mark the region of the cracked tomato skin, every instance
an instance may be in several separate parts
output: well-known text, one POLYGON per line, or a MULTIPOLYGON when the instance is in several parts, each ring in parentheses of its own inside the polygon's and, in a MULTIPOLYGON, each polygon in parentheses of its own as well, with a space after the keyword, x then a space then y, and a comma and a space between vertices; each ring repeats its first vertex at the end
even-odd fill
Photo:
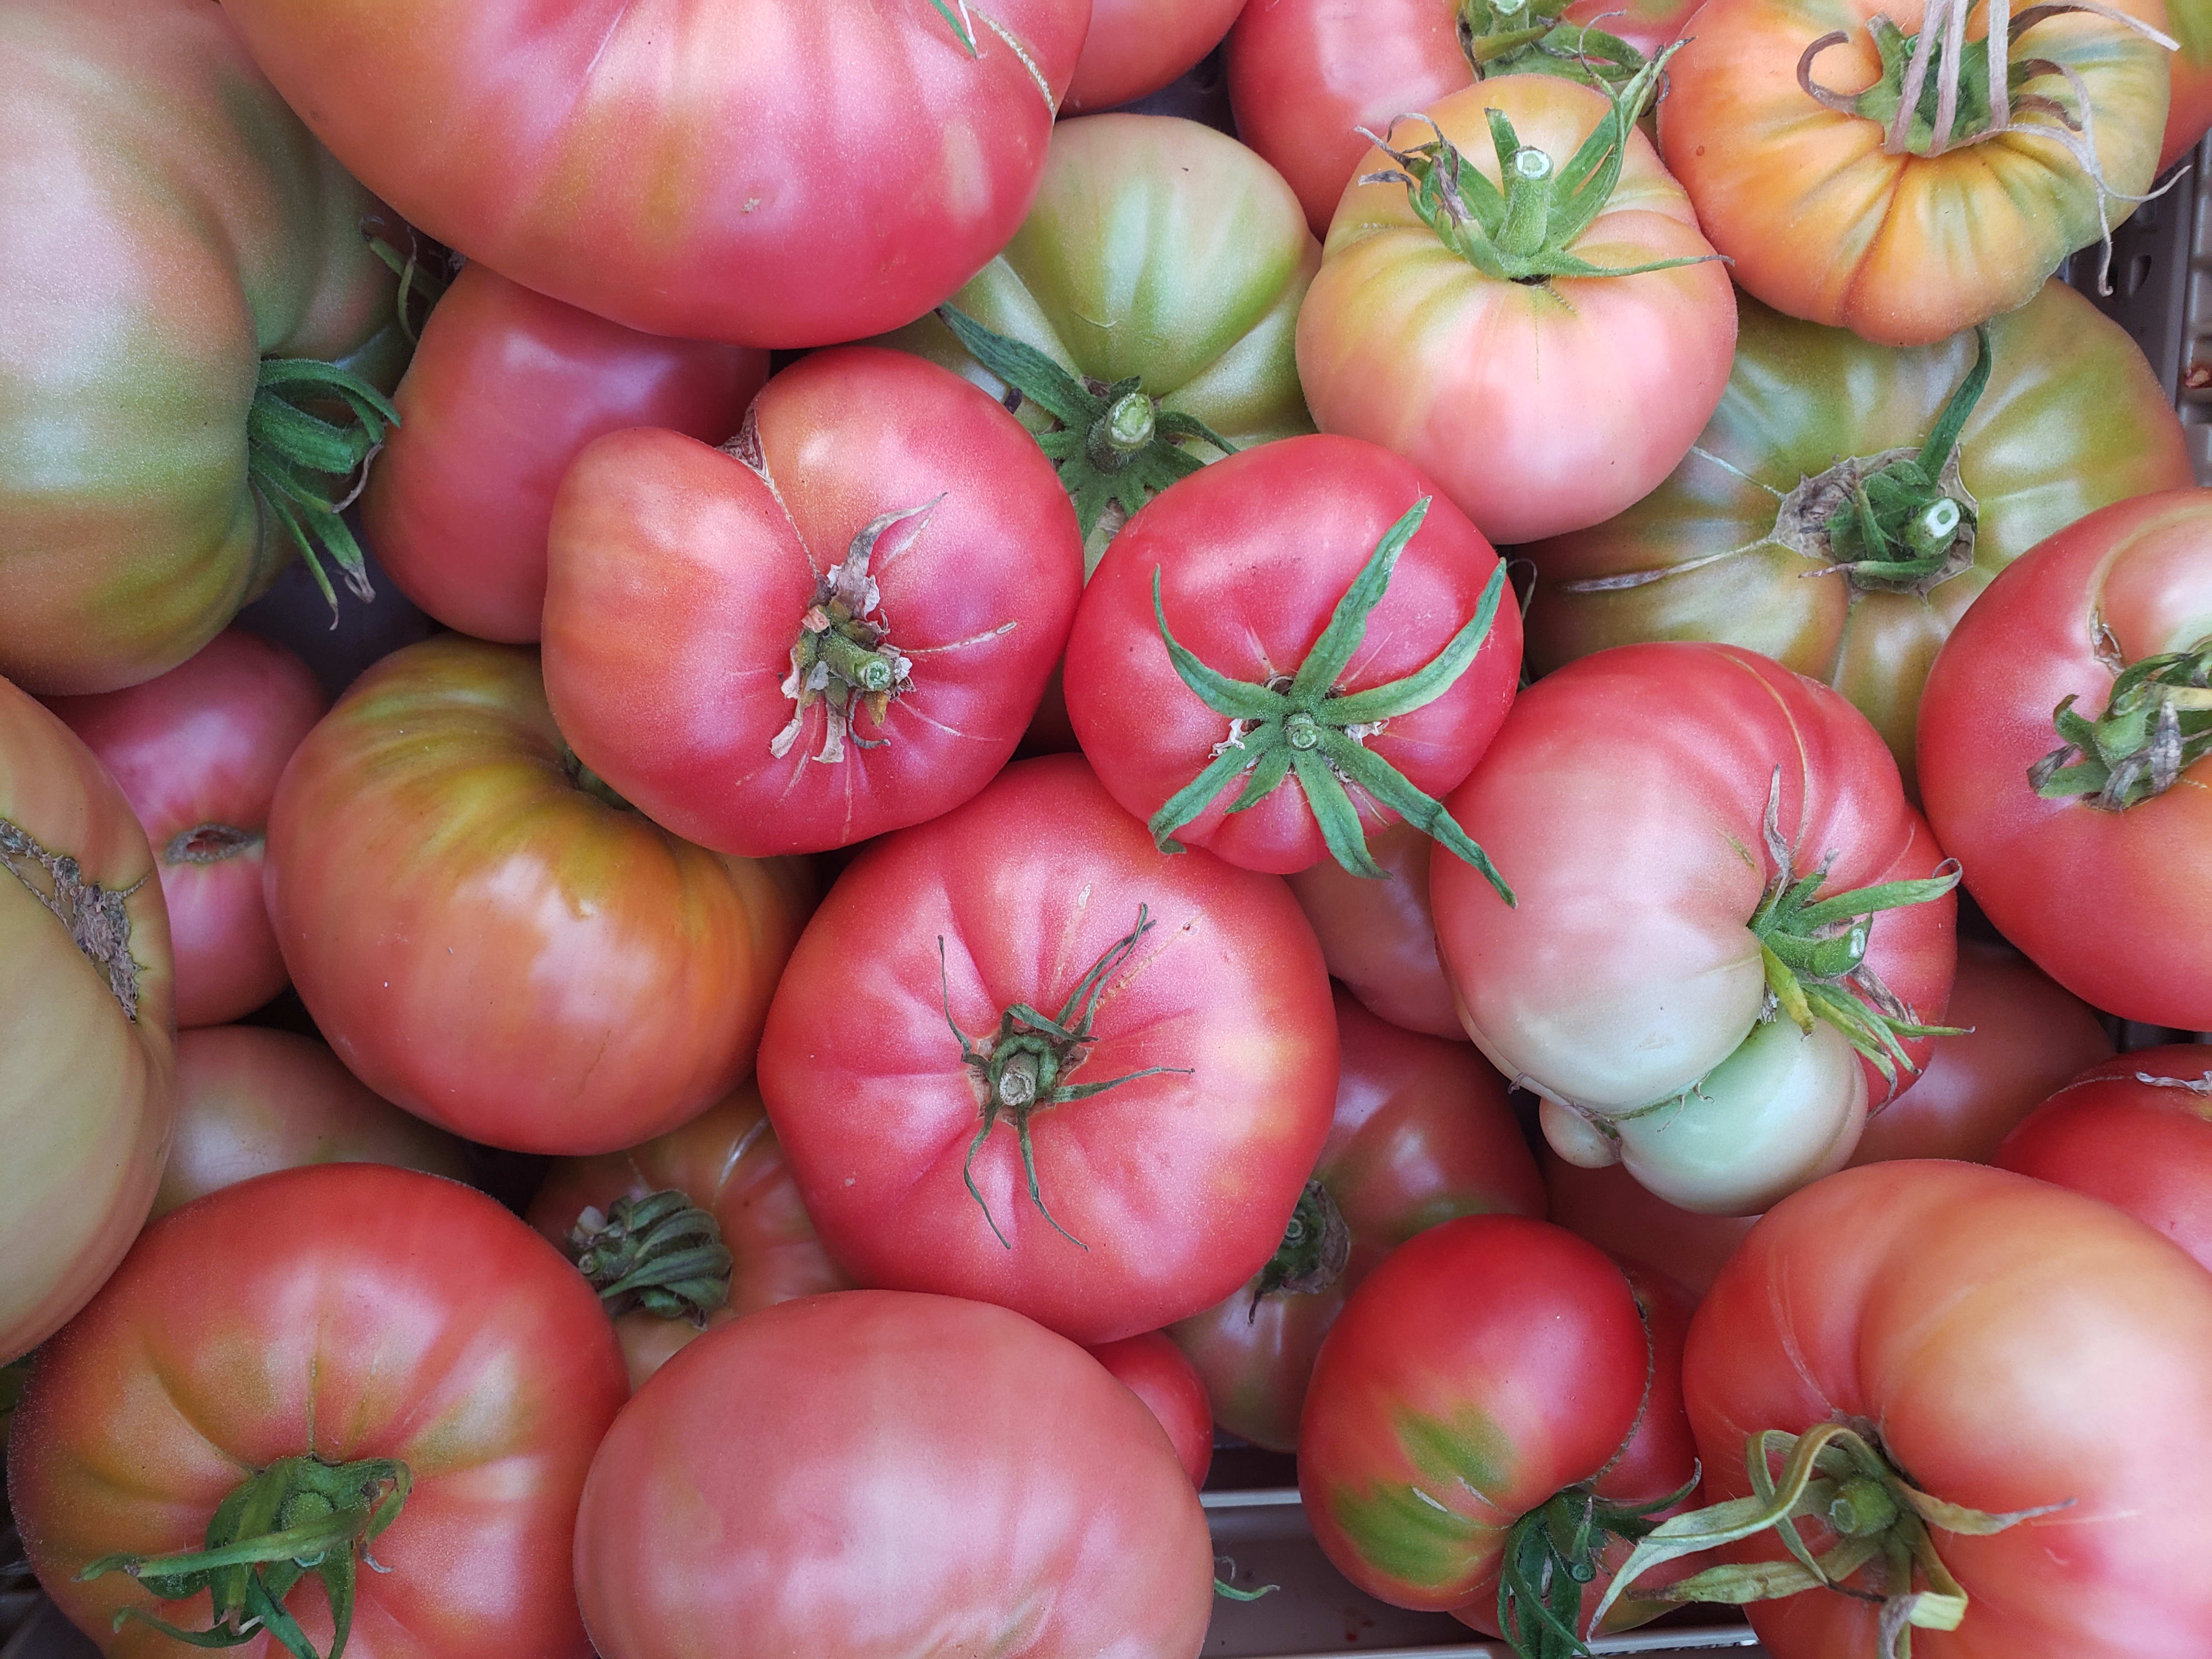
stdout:
POLYGON ((285 99, 355 173, 434 237, 532 289, 645 332, 764 346, 819 346, 899 327, 947 298, 1012 235, 1036 191, 1058 100, 1072 77, 1089 22, 1090 0, 971 0, 973 48, 933 0, 734 0, 710 6, 611 0, 228 0, 225 9, 285 99))
POLYGON ((826 850, 938 817, 977 793, 1010 759, 1061 653, 1083 585, 1077 518, 1049 460, 1003 405, 950 371, 904 352, 855 345, 812 356, 777 375, 753 404, 734 453, 666 430, 635 429, 596 440, 572 465, 553 506, 544 627, 546 694, 562 732, 586 764, 655 821, 705 847, 750 857, 826 850), (877 717, 858 707, 850 734, 833 738, 830 706, 817 697, 793 732, 794 643, 855 538, 885 515, 927 510, 884 531, 867 565, 889 632, 881 645, 909 659, 911 681, 877 717))
POLYGON ((1327 1135, 1338 1078, 1339 1046, 1326 970, 1310 928, 1281 883, 1196 851, 1170 858, 1107 794, 1079 757, 1049 757, 1011 766, 985 793, 950 815, 874 842, 846 870, 808 927, 778 988, 760 1052, 759 1086, 825 1246, 862 1284, 997 1301, 1088 1345, 1153 1329, 1220 1300, 1273 1254, 1327 1135), (1091 1042, 1068 1079, 1072 1087, 1158 1066, 1182 1067, 1036 1111, 1030 1125, 1040 1196, 1065 1237, 1029 1197, 1014 1122, 1004 1115, 973 1152, 974 1198, 962 1178, 982 1121, 983 1085, 963 1059, 962 1043, 987 1044, 1017 1003, 1056 1014, 1091 966, 1135 928, 1140 905, 1152 925, 1099 997, 1091 1042))

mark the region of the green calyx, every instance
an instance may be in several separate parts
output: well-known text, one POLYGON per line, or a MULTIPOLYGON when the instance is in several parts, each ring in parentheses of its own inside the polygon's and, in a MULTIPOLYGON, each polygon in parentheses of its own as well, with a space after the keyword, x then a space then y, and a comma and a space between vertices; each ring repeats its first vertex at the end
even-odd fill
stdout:
POLYGON ((263 359, 247 419, 249 482, 265 514, 291 541, 337 620, 337 599, 321 556, 334 559, 352 593, 364 604, 374 599, 360 546, 341 516, 365 484, 368 465, 400 417, 385 396, 362 377, 331 363, 302 359, 263 359), (347 411, 337 420, 313 411, 317 407, 347 411))
POLYGON ((1295 675, 1258 684, 1234 680, 1207 666, 1176 639, 1164 611, 1159 570, 1154 572, 1153 600, 1159 632, 1180 678, 1207 708, 1229 719, 1229 732, 1207 766, 1154 814, 1147 825, 1163 853, 1182 852, 1173 833, 1195 818, 1237 777, 1246 776, 1245 787, 1228 811, 1248 811, 1294 775, 1331 853, 1347 872, 1379 879, 1388 875, 1367 854, 1364 828, 1346 786, 1357 786, 1480 871, 1510 906, 1515 896, 1485 854, 1444 809, 1364 744, 1391 719, 1425 707, 1454 685, 1472 663, 1489 634, 1505 585, 1504 566, 1493 570, 1472 618, 1426 666, 1403 679, 1348 694, 1336 684, 1364 641, 1368 618, 1386 592, 1399 557, 1425 518, 1431 498, 1424 496, 1388 532, 1336 606, 1329 625, 1295 675))
POLYGON ((1910 1659, 1913 1629, 1956 1630, 1968 1610, 1968 1596, 1936 1551, 1930 1530, 1985 1537, 2069 1506, 2072 1500, 1997 1516, 1948 1503, 1915 1488, 1886 1455, 1872 1423, 1823 1424, 1799 1437, 1772 1430, 1748 1437, 1745 1461, 1754 1494, 1670 1519, 1650 1531, 1637 1546, 1599 1607, 1600 1619, 1619 1600, 1646 1619, 1686 1602, 1741 1605, 1821 1589, 1877 1603, 1881 1659, 1910 1659), (1770 1531, 1784 1545, 1790 1559, 1715 1567, 1640 1595, 1627 1595, 1635 1581, 1656 1565, 1770 1531), (1799 1529, 1808 1519, 1826 1528, 1833 1542, 1817 1556, 1799 1529), (1778 1479, 1771 1465, 1778 1458, 1784 1467, 1778 1479))
POLYGON ((1640 1504, 1615 1504, 1598 1496, 1589 1483, 1565 1488, 1542 1505, 1522 1515, 1508 1534, 1499 1577, 1498 1618, 1499 1630, 1520 1659, 1589 1659, 1589 1650, 1582 1635, 1582 1608, 1586 1589, 1595 1581, 1603 1552, 1617 1539, 1640 1543, 1661 1524, 1651 1517, 1686 1500, 1698 1484, 1695 1474, 1684 1487, 1657 1500, 1640 1504))
POLYGON ((2030 768, 2027 779, 2040 797, 2053 799, 2077 799, 2092 809, 2124 812, 2175 787, 2185 771, 2212 752, 2212 635, 2186 651, 2157 655, 2121 668, 2116 643, 2100 625, 2100 656, 2118 672, 2103 716, 2094 721, 2073 711, 2077 697, 2069 696, 2057 706, 2053 718, 2062 744, 2030 768))
POLYGON ((1779 833, 1781 771, 1775 769, 1763 826, 1765 849, 1776 870, 1748 926, 1759 940, 1768 986, 1765 1018, 1784 1013, 1808 1035, 1817 1019, 1831 1024, 1880 1071, 1895 1092, 1900 1071, 1917 1070, 1904 1047, 1904 1038, 1963 1035, 1960 1029, 1923 1024, 1865 963, 1875 915, 1936 900, 1955 889, 1960 876, 1954 864, 1931 878, 1885 884, 1818 899, 1837 855, 1832 853, 1802 878, 1794 873, 1796 851, 1779 833))
POLYGON ((715 1218, 679 1190, 665 1189, 647 1195, 617 1198, 604 1213, 594 1206, 583 1210, 567 1237, 570 1257, 599 1296, 611 1318, 638 1309, 665 1319, 684 1319, 702 1328, 709 1314, 727 1304, 733 1262, 715 1218))
POLYGON ((1508 74, 1541 73, 1609 88, 1625 85, 1642 70, 1646 60, 1633 46, 1599 28, 1562 21, 1570 0, 1458 0, 1456 26, 1458 41, 1476 80, 1508 74))
POLYGON ((1014 1127, 1030 1199, 1053 1228, 1080 1249, 1089 1248, 1060 1225, 1041 1196, 1032 1143, 1031 1120, 1039 1110, 1092 1097, 1142 1078, 1162 1074, 1190 1075, 1190 1067, 1155 1066, 1110 1079, 1079 1084, 1068 1081, 1087 1054, 1100 999, 1146 934, 1156 926, 1140 903, 1134 929, 1115 942, 1088 969, 1054 1017, 1023 1002, 1004 1010, 995 1035, 979 1044, 970 1040, 951 1013, 943 937, 939 937, 941 994, 945 1019, 958 1044, 963 1062, 981 1088, 981 1125, 968 1150, 963 1179, 1001 1247, 1012 1249, 972 1178, 975 1157, 1002 1118, 1014 1127))
POLYGON ((416 343, 428 314, 448 288, 460 264, 459 258, 421 236, 412 227, 401 222, 397 228, 404 234, 407 245, 404 252, 385 234, 391 227, 380 218, 374 217, 362 220, 358 228, 373 254, 398 277, 395 302, 398 325, 410 344, 416 343))
POLYGON ((930 0, 930 3, 951 30, 963 48, 972 59, 980 56, 975 29, 965 0, 930 0))
POLYGON ((975 360, 1022 398, 1036 404, 1058 424, 1038 438, 1075 505, 1081 530, 1086 538, 1110 508, 1126 519, 1167 486, 1202 469, 1203 460, 1182 446, 1203 442, 1226 456, 1237 447, 1193 416, 1160 407, 1133 377, 1109 385, 1086 378, 1079 380, 1039 349, 994 331, 948 304, 936 313, 975 360))
POLYGON ((1261 1299, 1273 1294, 1316 1294, 1340 1281, 1349 1261, 1352 1240, 1349 1227, 1333 1196, 1320 1181, 1309 1181, 1298 1200, 1279 1249, 1255 1279, 1248 1311, 1248 1323, 1255 1321, 1261 1299))
POLYGON ((820 702, 827 714, 823 743, 813 759, 831 765, 844 761, 848 738, 859 748, 883 747, 888 738, 864 738, 854 726, 858 715, 864 712, 879 732, 891 702, 911 688, 912 663, 890 643, 890 625, 882 615, 879 589, 869 568, 878 550, 895 555, 917 540, 944 495, 920 506, 884 514, 856 533, 842 562, 821 577, 812 603, 804 614, 790 657, 791 671, 780 689, 795 704, 790 721, 769 743, 770 754, 778 759, 787 755, 802 732, 808 709, 820 702))
POLYGON ((195 1648, 228 1648, 247 1644, 265 1632, 297 1659, 341 1659, 349 1638, 355 1605, 357 1562, 381 1572, 369 1547, 398 1518, 412 1484, 409 1468, 398 1461, 373 1458, 335 1466, 308 1455, 281 1459, 234 1489, 218 1505, 208 1526, 204 1549, 155 1557, 116 1554, 92 1562, 77 1575, 81 1582, 120 1570, 165 1602, 209 1592, 213 1615, 210 1629, 191 1632, 133 1606, 115 1613, 113 1629, 137 1620, 195 1648), (328 1656, 319 1656, 283 1603, 294 1587, 310 1572, 322 1580, 334 1628, 328 1656))
POLYGON ((1522 144, 1510 118, 1499 109, 1486 112, 1503 184, 1492 184, 1430 120, 1433 140, 1403 151, 1366 132, 1398 167, 1361 176, 1361 183, 1402 183, 1415 213, 1451 251, 1494 280, 1535 284, 1554 277, 1624 276, 1722 258, 1717 253, 1668 259, 1629 267, 1600 267, 1571 252, 1572 245, 1607 207, 1620 180, 1629 132, 1656 90, 1660 75, 1679 44, 1652 58, 1618 88, 1602 84, 1612 106, 1564 167, 1542 149, 1522 144))

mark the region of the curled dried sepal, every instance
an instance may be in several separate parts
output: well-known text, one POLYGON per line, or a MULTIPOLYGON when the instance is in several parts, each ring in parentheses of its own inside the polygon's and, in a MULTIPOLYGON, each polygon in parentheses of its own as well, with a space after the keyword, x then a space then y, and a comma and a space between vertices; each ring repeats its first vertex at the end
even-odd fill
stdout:
POLYGON ((678 1190, 666 1189, 641 1197, 623 1195, 602 1212, 593 1206, 582 1211, 567 1239, 571 1259, 599 1295, 611 1317, 640 1309, 665 1319, 682 1318, 702 1328, 709 1314, 727 1304, 733 1261, 714 1217, 678 1190))
POLYGON ((336 562, 350 591, 364 604, 374 599, 361 548, 342 516, 365 486, 368 468, 400 416, 387 398, 366 380, 334 364, 307 359, 270 358, 261 361, 247 421, 249 482, 264 510, 294 545, 330 607, 333 629, 339 615, 336 593, 320 556, 326 552, 336 562), (343 405, 348 415, 341 421, 327 419, 307 406, 343 405))
POLYGON ((1540 73, 1609 87, 1624 85, 1643 69, 1646 61, 1642 53, 1620 38, 1589 25, 1563 21, 1570 0, 1459 0, 1456 33, 1462 52, 1477 81, 1506 74, 1540 73))
POLYGON ((2039 759, 2027 772, 2031 786, 2045 799, 2076 799, 2095 810, 2122 812, 2174 787, 2185 771, 2212 752, 2212 635, 2186 651, 2148 657, 2119 672, 2103 715, 2094 721, 2073 711, 2077 698, 2070 695, 2057 706, 2053 720, 2063 745, 2039 759))

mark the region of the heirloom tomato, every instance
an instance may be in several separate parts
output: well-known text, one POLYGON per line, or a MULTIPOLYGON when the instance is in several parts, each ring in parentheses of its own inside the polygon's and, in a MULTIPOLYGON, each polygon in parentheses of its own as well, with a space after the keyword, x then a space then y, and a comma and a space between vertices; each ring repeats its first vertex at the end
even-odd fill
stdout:
POLYGON ((1429 896, 1430 838, 1403 820, 1370 833, 1366 851, 1386 880, 1357 875, 1327 858, 1288 879, 1318 939, 1330 971, 1371 1012, 1401 1029, 1461 1042, 1467 1038, 1438 956, 1429 896))
POLYGON ((664 427, 714 443, 730 437, 768 374, 768 354, 758 349, 641 334, 509 282, 484 264, 466 265, 437 303, 393 401, 402 420, 377 459, 361 502, 363 525, 380 565, 410 600, 447 626, 483 639, 525 644, 538 640, 544 600, 547 535, 556 489, 572 459, 592 439, 631 426, 664 427))
POLYGON ((1090 28, 1062 106, 1070 113, 1107 109, 1141 98, 1165 87, 1200 63, 1227 33, 1246 0, 1093 0, 1090 28))
POLYGON ((1461 1215, 1501 1213, 1540 1218, 1546 1206, 1541 1183, 1499 1076, 1462 1043, 1448 1043, 1388 1026, 1340 990, 1335 1000, 1342 1067, 1330 1133, 1276 1252, 1255 1275, 1216 1305, 1177 1323, 1170 1334, 1198 1365, 1221 1427, 1255 1444, 1284 1452, 1296 1449, 1300 1413, 1316 1352, 1346 1299, 1388 1253, 1425 1229, 1461 1215))
POLYGON ((392 273, 371 249, 371 236, 405 235, 317 144, 256 70, 221 11, 200 0, 16 0, 0 20, 0 58, 9 69, 0 105, 0 243, 9 249, 0 313, 0 671, 37 694, 103 692, 154 678, 199 650, 300 550, 330 592, 318 558, 330 556, 363 592, 358 549, 331 507, 380 434, 406 351, 392 273), (335 398, 362 419, 342 428, 307 411, 335 398))
POLYGON ((2123 1019, 2198 1030, 2212 1024, 2212 490, 2180 490, 2111 506, 2055 535, 2010 567, 1967 613, 1932 668, 1921 712, 1918 750, 1923 798, 1940 838, 1964 863, 1968 887, 1996 927, 2065 988, 2123 1019))
POLYGON ((2166 0, 2164 27, 2177 39, 2179 49, 2168 59, 2171 76, 2170 100, 2158 166, 2161 174, 2195 148, 2212 126, 2212 9, 2201 0, 2166 0))
POLYGON ((1646 1263, 1696 1297, 1703 1297, 1719 1269, 1755 1223, 1756 1218, 1707 1215, 1675 1208, 1646 1189, 1620 1164, 1588 1168, 1568 1162, 1546 1146, 1538 1153, 1548 1203, 1548 1218, 1620 1258, 1646 1263))
POLYGON ((1924 1066, 1954 970, 1955 881, 1872 726, 1835 692, 1733 646, 1658 644, 1621 647, 1571 664, 1524 692, 1486 756, 1448 805, 1515 879, 1522 903, 1510 910, 1455 859, 1432 857, 1431 892, 1442 952, 1471 1036, 1510 1079, 1543 1095, 1543 1130, 1556 1152, 1581 1164, 1624 1161, 1638 1180, 1680 1208, 1747 1214, 1848 1160, 1863 1125, 1870 1086, 1883 1100, 1924 1066))
POLYGON ((1758 651, 1835 687, 1876 725, 1911 787, 1918 697, 1935 654, 1960 616, 2002 568, 2041 539, 2111 501, 2190 483, 2191 465, 2174 406, 2131 337, 2078 293, 2054 281, 2022 308, 1991 321, 1982 344, 1970 333, 1909 351, 1870 344, 1846 331, 1797 321, 1746 301, 1728 392, 1680 466, 1651 494, 1607 523, 1527 548, 1537 570, 1527 623, 1533 666, 1540 672, 1610 645, 1657 639, 1715 639, 1758 651))
POLYGON ((1329 228, 1322 264, 1297 320, 1297 365, 1315 421, 1325 431, 1367 438, 1403 455, 1436 480, 1484 532, 1500 544, 1532 540, 1603 521, 1650 492, 1680 462, 1726 387, 1737 321, 1734 291, 1684 196, 1632 120, 1666 60, 1662 54, 1618 95, 1551 75, 1520 74, 1488 80, 1393 124, 1364 158, 1329 228))
POLYGON ((1203 1644, 1212 1600, 1212 1547, 1197 1497, 1166 1436, 1141 1402, 1079 1347, 1005 1309, 936 1296, 860 1290, 785 1303, 708 1334, 654 1376, 617 1419, 594 1461, 578 1519, 576 1580, 590 1633, 604 1659, 666 1659, 710 1652, 726 1659, 822 1652, 848 1659, 903 1659, 923 1654, 988 1654, 1007 1659, 1193 1659, 1203 1644))
POLYGON ((2108 1206, 2002 1170, 1950 1161, 1902 1161, 1844 1171, 1790 1197, 1764 1217, 1700 1304, 1689 1333, 1682 1382, 1711 1509, 1669 1520, 1615 1578, 1612 1593, 1667 1601, 1783 1597, 1749 1607, 1753 1626, 1773 1659, 1889 1659, 1909 1651, 1919 1659, 2197 1659, 2212 1622, 2212 1514, 2188 1499, 2212 1462, 2212 1416, 2203 1407, 2212 1363, 2212 1279, 2169 1243, 2108 1206), (1714 1546, 1730 1546, 1729 1563, 1655 1591, 1639 1572, 1714 1546))
POLYGON ((268 76, 343 162, 433 236, 532 289, 645 332, 770 346, 823 345, 901 325, 949 296, 1012 236, 1035 192, 1058 100, 1073 75, 1089 21, 1083 0, 738 0, 713 6, 639 12, 621 0, 545 8, 507 0, 227 0, 225 8, 268 76))
POLYGON ((686 843, 618 801, 568 750, 547 708, 532 652, 447 635, 404 648, 365 673, 304 742, 284 775, 270 820, 265 896, 297 991, 341 1060, 377 1093, 458 1134, 513 1150, 578 1155, 631 1146, 690 1118, 733 1087, 750 1066, 769 998, 805 912, 807 877, 787 861, 728 859, 686 843))
POLYGON ((1202 1487, 1212 1461, 1213 1423, 1205 1382, 1188 1358, 1163 1333, 1152 1331, 1090 1349, 1094 1358, 1141 1399, 1162 1426, 1194 1486, 1202 1487))
POLYGON ((27 1352, 71 1317, 113 1269, 145 1220, 170 1143, 175 1070, 173 973, 167 914, 152 851, 127 799, 91 751, 37 702, 0 678, 0 1366, 27 1352))
POLYGON ((586 765, 658 823, 712 849, 751 856, 825 850, 939 816, 979 792, 1011 757, 1063 648, 1083 582, 1076 520, 1046 458, 1002 405, 949 371, 905 354, 860 345, 812 355, 772 380, 725 451, 667 430, 635 429, 596 440, 571 465, 553 505, 544 623, 545 689, 562 730, 586 765))
POLYGON ((267 817, 283 766, 328 705, 313 674, 294 653, 234 627, 220 635, 182 665, 140 685, 107 693, 52 700, 50 707, 97 756, 120 785, 154 847, 168 915, 177 980, 176 1020, 183 1027, 218 1024, 241 1018, 272 999, 287 983, 284 967, 263 904, 262 881, 267 817))
POLYGON ((620 1355, 594 1297, 553 1250, 489 1197, 436 1176, 364 1164, 283 1170, 207 1195, 152 1226, 92 1304, 42 1352, 9 1440, 9 1490, 31 1559, 49 1594, 106 1654, 138 1659, 190 1651, 169 1632, 212 1631, 246 1659, 311 1653, 355 1659, 589 1659, 570 1577, 576 1508, 595 1448, 625 1396, 620 1355))
POLYGON ((1012 766, 979 797, 945 817, 875 842, 845 871, 807 928, 779 986, 760 1051, 759 1085, 806 1203, 831 1255, 864 1283, 996 1301, 1091 1345, 1155 1328, 1220 1300, 1276 1250, 1328 1132, 1338 1079, 1339 1045, 1324 964, 1309 927, 1282 883, 1199 853, 1164 857, 1076 757, 1054 756, 1012 766))

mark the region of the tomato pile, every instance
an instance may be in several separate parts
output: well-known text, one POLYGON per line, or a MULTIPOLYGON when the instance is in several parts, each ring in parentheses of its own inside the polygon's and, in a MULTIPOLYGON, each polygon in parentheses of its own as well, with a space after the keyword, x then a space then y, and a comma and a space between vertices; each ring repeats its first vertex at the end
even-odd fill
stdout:
POLYGON ((1314 1538, 1352 1585, 1554 1659, 1684 1608, 1740 1606, 1775 1659, 2203 1659, 2212 1622, 2212 509, 2157 374, 2077 277, 2212 121, 2208 0, 0 0, 0 1622, 34 1583, 106 1654, 343 1657, 1194 1659, 1224 1596, 1200 1495, 1218 1445, 1296 1485, 1314 1538), (430 619, 349 681, 249 608, 295 565, 330 609, 430 619), (1212 55, 1237 134, 1138 106, 1212 55))

